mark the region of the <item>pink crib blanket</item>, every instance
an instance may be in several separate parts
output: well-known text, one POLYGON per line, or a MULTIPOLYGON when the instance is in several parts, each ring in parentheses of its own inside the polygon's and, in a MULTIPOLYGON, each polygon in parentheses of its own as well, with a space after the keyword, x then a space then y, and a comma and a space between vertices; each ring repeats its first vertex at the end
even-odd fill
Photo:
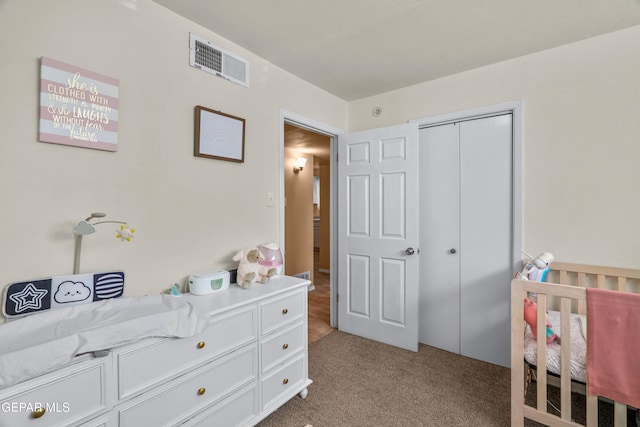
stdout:
POLYGON ((593 288, 587 288, 587 328, 588 332, 587 347, 587 359, 588 393, 608 398, 640 409, 640 365, 638 358, 640 351, 640 294, 636 294, 593 288))

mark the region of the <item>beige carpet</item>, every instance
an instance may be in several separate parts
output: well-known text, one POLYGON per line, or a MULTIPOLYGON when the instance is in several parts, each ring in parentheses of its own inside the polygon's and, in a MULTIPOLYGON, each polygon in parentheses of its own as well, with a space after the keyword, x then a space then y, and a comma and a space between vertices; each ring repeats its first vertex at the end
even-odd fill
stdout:
POLYGON ((309 376, 313 381, 306 399, 294 398, 258 425, 262 427, 304 427, 307 423, 316 427, 399 426, 509 426, 510 406, 510 373, 509 369, 468 358, 423 345, 415 353, 337 331, 330 334, 309 346, 309 376))

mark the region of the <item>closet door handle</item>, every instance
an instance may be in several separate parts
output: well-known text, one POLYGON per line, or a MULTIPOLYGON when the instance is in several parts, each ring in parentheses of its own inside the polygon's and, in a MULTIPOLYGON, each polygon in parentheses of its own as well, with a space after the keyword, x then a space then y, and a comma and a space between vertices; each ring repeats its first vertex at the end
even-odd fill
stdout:
POLYGON ((414 248, 410 247, 405 250, 405 254, 411 256, 409 255, 413 255, 415 252, 414 248))
POLYGON ((453 248, 448 251, 452 254, 455 254, 456 253, 456 249, 454 248, 453 248))

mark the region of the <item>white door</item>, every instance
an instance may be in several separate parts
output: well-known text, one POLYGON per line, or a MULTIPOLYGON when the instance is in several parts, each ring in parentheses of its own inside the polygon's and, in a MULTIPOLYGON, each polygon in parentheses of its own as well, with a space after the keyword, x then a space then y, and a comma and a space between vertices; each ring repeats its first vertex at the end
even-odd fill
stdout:
POLYGON ((339 328, 343 331, 414 351, 418 348, 418 186, 417 123, 408 124, 341 135, 338 140, 338 259, 339 266, 338 283, 339 328))
POLYGON ((461 267, 460 272, 461 294, 460 304, 461 316, 461 354, 473 358, 508 367, 510 363, 510 287, 512 276, 513 209, 512 134, 512 114, 499 116, 469 121, 460 123, 460 161, 461 191, 460 225, 461 245, 460 249, 461 267))
POLYGON ((512 275, 513 220, 512 123, 511 114, 497 116, 420 129, 420 240, 423 251, 420 263, 420 342, 477 359, 508 367, 510 359, 510 282, 512 275))
POLYGON ((420 177, 420 240, 421 244, 419 305, 420 309, 419 341, 428 345, 460 354, 460 305, 460 279, 459 275, 460 259, 458 252, 460 248, 460 205, 459 188, 460 184, 459 163, 459 127, 456 123, 420 129, 419 139, 420 177))

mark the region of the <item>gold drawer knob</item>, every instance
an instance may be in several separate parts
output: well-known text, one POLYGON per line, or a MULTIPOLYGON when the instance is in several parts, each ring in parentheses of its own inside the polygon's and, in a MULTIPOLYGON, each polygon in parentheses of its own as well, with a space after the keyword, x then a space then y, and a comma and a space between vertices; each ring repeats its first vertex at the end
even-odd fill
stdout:
POLYGON ((289 381, 288 378, 286 378, 283 380, 283 384, 288 384, 289 381))
POLYGON ((44 415, 44 414, 47 410, 43 408, 38 408, 30 414, 34 418, 39 418, 44 415))
POLYGON ((205 347, 205 342, 203 341, 199 342, 197 345, 198 349, 201 349, 205 347))
POLYGON ((204 388, 200 388, 198 391, 198 395, 204 395, 206 391, 206 389, 204 388))
POLYGON ((36 419, 40 418, 41 417, 45 414, 46 410, 45 408, 41 407, 36 409, 32 412, 32 417, 36 419))
POLYGON ((286 308, 285 307, 282 311, 282 314, 286 314, 288 313, 288 309, 286 308))
POLYGON ((286 343, 284 344, 283 344, 282 348, 286 350, 288 348, 288 344, 286 343))

